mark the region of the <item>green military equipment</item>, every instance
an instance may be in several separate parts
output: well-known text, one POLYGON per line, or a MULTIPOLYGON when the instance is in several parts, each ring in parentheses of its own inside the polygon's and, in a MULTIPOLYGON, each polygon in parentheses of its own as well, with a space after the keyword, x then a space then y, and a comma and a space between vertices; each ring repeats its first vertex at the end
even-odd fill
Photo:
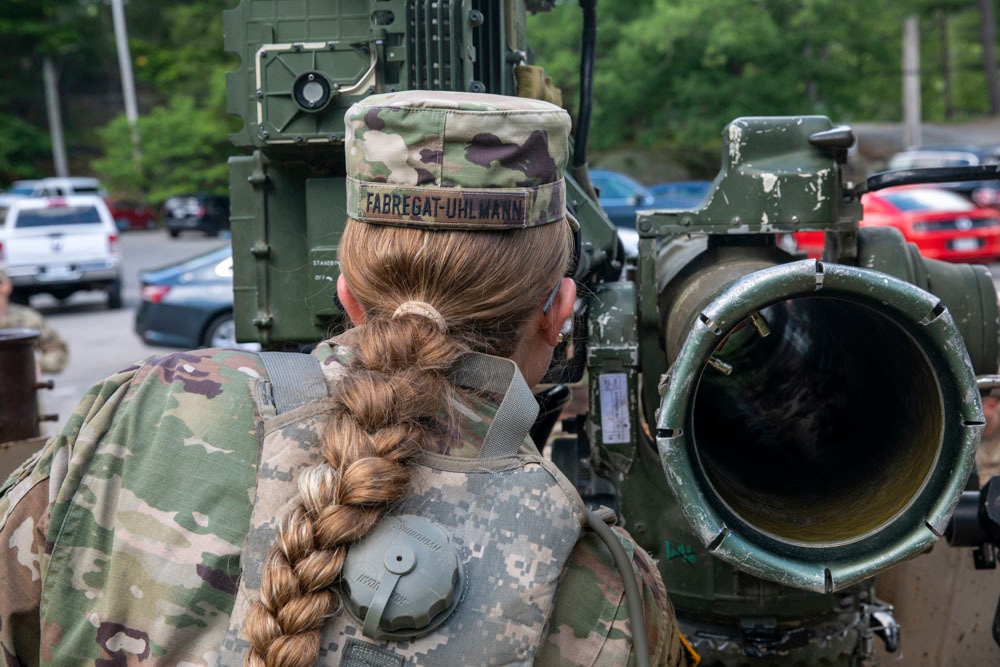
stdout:
MULTIPOLYGON (((568 361, 555 379, 587 375, 590 410, 553 443, 552 457, 591 503, 615 506, 631 535, 656 558, 683 629, 707 664, 746 664, 749 658, 766 658, 766 664, 861 665, 874 654, 874 636, 894 651, 900 638, 889 605, 877 597, 873 576, 925 549, 943 532, 968 480, 984 420, 975 376, 996 372, 1000 350, 996 289, 985 268, 926 260, 893 229, 860 228, 862 184, 847 183, 842 170, 854 133, 821 116, 739 118, 723 130, 722 166, 707 198, 695 209, 640 213, 638 217, 639 253, 635 266, 627 266, 615 230, 598 206, 585 172, 595 2, 580 2, 584 15, 581 94, 565 194, 566 206, 580 223, 579 261, 573 275, 583 284, 568 361), (826 233, 823 260, 804 260, 781 244, 784 235, 808 230, 826 233)), ((320 9, 270 0, 245 0, 226 14, 226 48, 241 57, 241 68, 227 76, 229 108, 245 122, 233 141, 253 154, 230 159, 237 337, 277 348, 317 342, 342 324, 335 296, 337 243, 348 211, 344 111, 365 95, 411 89, 477 92, 558 100, 557 90, 530 58, 524 29, 526 11, 577 11, 551 2, 355 0, 320 9)))
MULTIPOLYGON (((344 113, 352 103, 370 94, 410 89, 449 90, 513 95, 518 93, 515 66, 527 63, 524 2, 432 2, 428 0, 346 0, 322 11, 292 9, 278 0, 246 1, 224 13, 226 49, 240 56, 241 68, 227 75, 227 109, 243 119, 244 129, 230 137, 237 146, 254 149, 252 155, 230 158, 231 223, 234 252, 234 302, 237 338, 279 347, 319 341, 341 324, 342 312, 335 301, 335 284, 339 271, 335 254, 347 209, 344 156, 344 113)), ((566 199, 588 238, 578 264, 577 279, 590 283, 620 274, 624 260, 614 228, 576 179, 566 179, 566 199)), ((541 76, 541 85, 531 85, 543 98, 552 96, 541 76)), ((526 9, 544 11, 549 3, 531 2, 526 9)))

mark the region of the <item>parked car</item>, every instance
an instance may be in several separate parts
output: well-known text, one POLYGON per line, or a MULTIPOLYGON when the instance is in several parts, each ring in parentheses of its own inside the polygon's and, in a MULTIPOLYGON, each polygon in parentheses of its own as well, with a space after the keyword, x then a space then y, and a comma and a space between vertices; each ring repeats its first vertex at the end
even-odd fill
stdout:
POLYGON ((677 181, 660 183, 649 187, 650 192, 656 197, 658 206, 674 209, 689 209, 698 207, 711 189, 712 181, 702 180, 689 180, 687 181, 677 181))
MULTIPOLYGON (((636 215, 638 211, 654 209, 688 208, 689 199, 684 199, 685 205, 678 205, 679 199, 673 196, 659 198, 648 188, 627 175, 615 171, 600 169, 594 169, 589 172, 591 182, 598 191, 598 202, 611 221, 618 229, 619 236, 623 243, 627 257, 634 258, 638 253, 638 233, 636 229, 636 215)), ((697 200, 690 205, 697 205, 697 200)))
POLYGON ((9 189, 0 194, 0 208, 9 208, 10 204, 16 199, 31 196, 35 190, 35 187, 38 182, 37 180, 19 180, 13 182, 9 189))
POLYGON ((32 294, 47 293, 58 299, 66 299, 77 291, 98 290, 106 291, 108 308, 120 308, 122 303, 121 258, 118 243, 118 231, 103 199, 95 195, 73 195, 65 197, 45 198, 28 197, 15 200, 9 208, 0 231, 0 260, 6 267, 13 286, 12 299, 25 304, 32 294))
POLYGON ((657 199, 648 188, 626 175, 615 171, 594 168, 590 173, 590 180, 598 192, 598 202, 609 218, 616 226, 634 230, 637 211, 653 208, 657 199))
POLYGON ((30 186, 22 186, 21 191, 32 197, 63 197, 73 195, 91 195, 106 197, 107 193, 103 186, 98 179, 89 177, 51 177, 33 181, 21 181, 22 184, 30 184, 30 186))
POLYGON ((120 231, 155 229, 158 223, 158 217, 156 209, 148 205, 127 200, 107 199, 106 201, 117 226, 120 231))
POLYGON ((818 231, 807 231, 805 232, 796 232, 790 235, 784 235, 781 241, 785 241, 790 237, 793 241, 786 246, 785 242, 778 244, 787 249, 803 253, 808 257, 817 259, 821 258, 825 245, 825 236, 824 232, 818 231))
MULTIPOLYGON (((135 317, 135 331, 146 344, 186 348, 215 347, 236 347, 233 313, 233 271, 231 246, 227 245, 217 249, 166 267, 141 273, 141 304, 135 317)), ((258 344, 238 345, 250 349, 260 349, 258 344)))
MULTIPOLYGON (((989 147, 967 146, 939 146, 923 147, 897 153, 890 158, 887 165, 887 170, 972 166, 983 166, 1000 164, 1000 145, 989 147)), ((978 181, 962 181, 935 184, 936 186, 957 192, 970 199, 978 205, 1000 208, 1000 181, 990 179, 978 181)))
POLYGON ((53 176, 35 180, 15 181, 9 190, 4 194, 13 197, 67 197, 71 195, 93 195, 106 198, 108 194, 99 180, 85 176, 53 176))
POLYGON ((179 195, 167 199, 163 206, 164 223, 171 238, 177 238, 182 231, 200 231, 211 237, 217 236, 223 230, 229 229, 230 202, 228 197, 223 195, 212 195, 198 194, 196 195, 179 195))
POLYGON ((85 194, 100 196, 104 199, 119 230, 136 229, 154 229, 157 224, 157 211, 146 205, 124 200, 115 199, 108 197, 106 190, 98 179, 89 177, 52 177, 43 179, 15 181, 8 192, 0 195, 0 207, 5 207, 10 200, 22 197, 62 197, 85 194))
MULTIPOLYGON (((863 215, 860 226, 891 226, 900 230, 907 241, 913 242, 924 257, 957 262, 991 262, 1000 257, 1000 213, 994 209, 977 206, 956 192, 935 186, 912 185, 887 188, 862 195, 863 215)), ((823 247, 823 232, 799 232, 794 235, 798 248, 811 257, 820 257, 823 247)))

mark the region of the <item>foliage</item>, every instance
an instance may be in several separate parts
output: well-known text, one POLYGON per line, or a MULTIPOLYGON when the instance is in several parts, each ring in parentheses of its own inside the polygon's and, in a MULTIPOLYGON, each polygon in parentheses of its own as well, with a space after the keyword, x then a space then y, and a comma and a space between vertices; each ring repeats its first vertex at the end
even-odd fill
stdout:
POLYGON ((161 4, 151 5, 157 9, 151 13, 148 5, 139 25, 146 26, 132 40, 133 57, 144 64, 136 76, 142 82, 155 87, 161 95, 187 94, 203 100, 214 95, 216 102, 224 103, 220 93, 224 85, 223 79, 215 75, 220 65, 228 65, 222 71, 236 69, 238 60, 224 53, 222 12, 230 3, 223 0, 189 0, 183 3, 161 4))
POLYGON ((225 113, 224 72, 236 66, 223 51, 222 11, 227 3, 217 0, 202 1, 177 4, 138 7, 131 25, 140 27, 131 43, 133 58, 142 65, 136 69, 137 83, 156 91, 162 102, 143 112, 138 123, 141 158, 137 166, 133 159, 130 130, 123 116, 117 117, 100 132, 106 157, 95 160, 92 165, 112 192, 159 202, 177 193, 194 192, 225 193, 228 184, 227 158, 233 152, 228 137, 233 122, 225 113))
MULTIPOLYGON (((596 151, 633 146, 664 153, 687 166, 693 175, 711 176, 716 168, 722 127, 738 115, 823 113, 838 123, 901 119, 901 25, 906 14, 921 16, 924 119, 932 122, 987 113, 977 5, 966 0, 632 0, 598 3, 599 27, 590 146, 596 151)), ((59 70, 70 162, 98 172, 117 195, 146 196, 154 201, 181 190, 217 190, 225 188, 226 159, 233 151, 226 137, 240 123, 225 113, 223 72, 236 69, 236 58, 223 52, 222 11, 237 0, 182 0, 174 3, 134 0, 125 3, 131 52, 140 105, 141 164, 133 164, 127 123, 116 117, 99 133, 92 132, 120 107, 120 85, 110 9, 104 0, 5 0, 0 17, 0 119, 0 182, 49 173, 50 148, 40 70, 43 57, 51 57, 59 70), (73 95, 87 98, 89 106, 70 103, 73 95)), ((562 89, 567 107, 576 112, 578 103, 581 14, 573 0, 560 0, 554 10, 529 17, 528 28, 533 61, 545 67, 562 89)))
MULTIPOLYGON (((951 18, 955 65, 954 102, 968 114, 983 113, 986 101, 978 42, 973 29, 979 17, 974 5, 943 0, 745 0, 636 0, 629 3, 600 3, 591 146, 597 151, 628 145, 662 148, 699 175, 711 176, 716 168, 722 127, 737 116, 823 114, 837 122, 900 120, 902 27, 904 16, 915 13, 924 17, 924 92, 929 99, 940 86, 940 71, 931 63, 938 38, 934 33, 935 17, 943 12, 951 18)), ((547 68, 571 99, 576 97, 578 75, 572 65, 579 59, 579 23, 573 24, 566 16, 579 13, 574 6, 564 6, 529 19, 529 35, 537 62, 547 68)), ((943 120, 939 104, 930 103, 924 120, 943 120)))
POLYGON ((989 107, 982 70, 982 48, 979 41, 980 15, 973 11, 946 11, 950 5, 944 2, 944 8, 935 8, 921 24, 921 68, 924 81, 922 99, 922 115, 929 120, 945 120, 951 118, 973 118, 989 113, 989 107), (946 96, 943 56, 946 56, 949 81, 948 92, 950 100, 946 96), (949 100, 951 105, 951 115, 948 108, 949 100))
POLYGON ((100 131, 107 155, 94 161, 93 166, 111 192, 134 197, 144 195, 149 201, 160 202, 175 194, 200 192, 225 193, 228 182, 226 155, 232 152, 227 139, 228 131, 227 118, 213 105, 200 105, 190 96, 178 95, 140 118, 137 127, 140 138, 141 156, 137 165, 133 158, 130 127, 122 115, 100 131))
MULTIPOLYGON (((99 40, 86 39, 98 25, 95 3, 89 1, 63 0, 5 0, 4 9, 0 17, 0 33, 3 37, 5 47, 2 57, 10 62, 23 61, 27 58, 84 51, 91 53, 97 53, 99 40)), ((82 69, 87 71, 88 63, 80 63, 82 69)))
MULTIPOLYGON (((59 72, 61 87, 67 88, 92 86, 104 76, 104 64, 109 54, 113 56, 113 44, 91 36, 104 33, 96 0, 4 0, 0 21, 0 70, 3 74, 0 81, 0 182, 51 174, 51 158, 42 74, 42 60, 50 57, 59 72)), ((77 129, 70 125, 66 133, 71 134, 77 129)))
POLYGON ((51 158, 47 135, 39 128, 17 117, 0 113, 0 178, 9 182, 17 179, 38 178, 48 175, 43 165, 51 158))
POLYGON ((74 94, 87 100, 103 94, 120 105, 120 79, 109 4, 95 0, 6 0, 0 21, 0 39, 5 47, 0 53, 0 66, 8 75, 0 80, 0 114, 8 118, 0 123, 0 180, 6 181, 51 173, 51 157, 40 60, 47 54, 59 68, 67 147, 72 162, 98 149, 100 154, 88 159, 90 170, 103 179, 114 194, 158 201, 179 191, 225 191, 227 157, 233 152, 227 138, 233 124, 224 111, 224 71, 234 67, 222 48, 222 11, 228 3, 224 0, 194 0, 166 5, 148 0, 132 0, 125 5, 133 66, 140 103, 141 164, 133 163, 130 131, 122 114, 92 135, 93 113, 92 103, 79 114, 72 113, 74 94))

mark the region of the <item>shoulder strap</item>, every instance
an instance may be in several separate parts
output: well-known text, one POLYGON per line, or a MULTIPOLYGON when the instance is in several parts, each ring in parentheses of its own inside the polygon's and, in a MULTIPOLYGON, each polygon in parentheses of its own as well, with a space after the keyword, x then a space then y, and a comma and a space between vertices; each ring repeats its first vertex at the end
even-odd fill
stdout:
POLYGON ((538 413, 538 404, 517 366, 512 360, 479 353, 470 353, 461 358, 450 373, 451 380, 460 386, 503 394, 504 398, 486 435, 480 453, 480 458, 487 458, 515 455, 535 421, 538 413))
POLYGON ((269 375, 271 390, 271 396, 277 415, 323 398, 327 395, 326 383, 318 361, 313 355, 293 352, 260 352, 259 355, 269 375))
MULTIPOLYGON (((509 359, 471 352, 460 359, 450 374, 452 381, 463 387, 485 390, 505 395, 482 445, 480 458, 488 458, 515 455, 537 417, 538 404, 515 363, 509 359)), ((327 395, 326 383, 318 362, 312 355, 292 352, 261 352, 259 355, 269 375, 272 401, 278 415, 311 402, 321 399, 327 395)))

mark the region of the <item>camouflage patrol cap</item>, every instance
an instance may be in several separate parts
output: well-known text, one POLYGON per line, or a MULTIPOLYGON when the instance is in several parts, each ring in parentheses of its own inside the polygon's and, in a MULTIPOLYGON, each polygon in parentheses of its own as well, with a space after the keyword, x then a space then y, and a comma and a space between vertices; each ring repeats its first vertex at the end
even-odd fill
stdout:
POLYGON ((496 95, 432 91, 407 91, 369 96, 350 107, 345 116, 346 136, 347 206, 348 216, 366 223, 438 229, 487 230, 522 228, 566 219, 566 202, 563 174, 568 159, 570 118, 562 108, 539 100, 496 95))

